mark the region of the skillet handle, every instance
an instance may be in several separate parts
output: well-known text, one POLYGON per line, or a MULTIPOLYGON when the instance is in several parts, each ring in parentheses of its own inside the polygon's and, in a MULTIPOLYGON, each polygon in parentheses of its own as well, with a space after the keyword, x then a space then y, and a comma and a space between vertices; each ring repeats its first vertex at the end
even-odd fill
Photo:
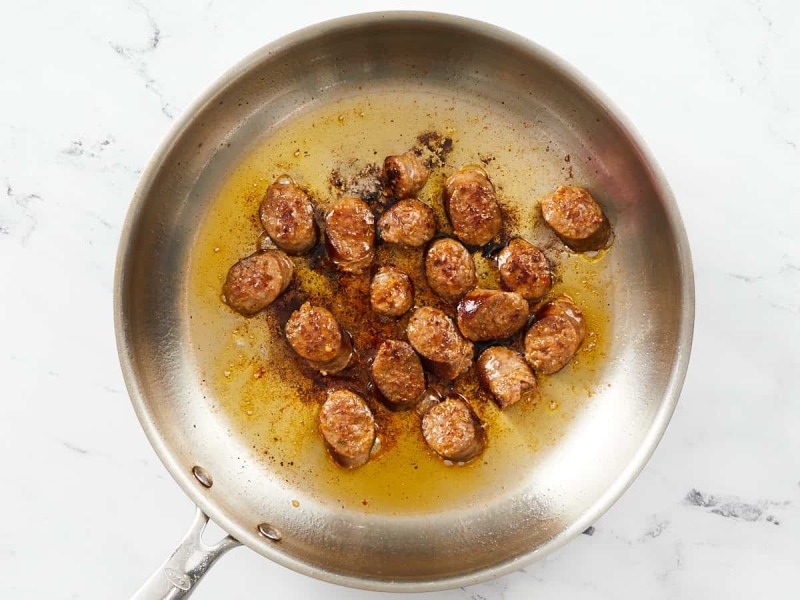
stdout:
POLYGON ((202 534, 210 518, 198 508, 192 525, 177 548, 168 559, 133 596, 131 600, 177 600, 187 598, 191 595, 196 586, 215 562, 227 551, 240 545, 234 538, 227 536, 214 546, 208 546, 202 540, 202 534))

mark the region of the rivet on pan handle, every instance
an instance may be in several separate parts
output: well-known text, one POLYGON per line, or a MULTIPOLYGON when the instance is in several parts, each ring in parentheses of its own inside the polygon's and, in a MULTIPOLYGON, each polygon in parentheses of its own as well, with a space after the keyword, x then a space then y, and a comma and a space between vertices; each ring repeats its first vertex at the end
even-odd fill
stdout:
POLYGON ((177 600, 188 598, 213 564, 227 551, 241 544, 234 538, 227 536, 213 546, 206 545, 202 540, 202 534, 209 520, 208 516, 198 508, 192 525, 178 547, 169 558, 133 596, 131 600, 177 600))

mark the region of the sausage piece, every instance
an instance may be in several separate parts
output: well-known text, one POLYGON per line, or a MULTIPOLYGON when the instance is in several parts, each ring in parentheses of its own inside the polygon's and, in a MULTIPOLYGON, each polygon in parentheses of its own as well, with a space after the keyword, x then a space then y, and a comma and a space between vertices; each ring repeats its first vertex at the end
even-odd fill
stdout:
POLYGON ((436 376, 446 380, 452 380, 470 368, 473 351, 473 344, 462 337, 453 321, 441 310, 430 307, 420 307, 411 315, 407 328, 407 336, 410 343, 420 356, 425 367, 436 376))
POLYGON ((485 245, 500 232, 502 225, 502 217, 493 185, 484 171, 478 167, 468 166, 452 174, 445 183, 444 198, 444 205, 453 229, 453 234, 466 244, 480 246, 485 245))
POLYGON ((352 197, 345 197, 338 201, 326 215, 326 248, 331 259, 337 267, 346 272, 359 273, 368 268, 372 262, 375 254, 374 246, 375 238, 375 221, 374 216, 368 205, 358 198, 352 197))
POLYGON ((571 249, 576 252, 583 252, 599 250, 605 246, 609 238, 611 230, 610 225, 600 206, 588 192, 582 188, 576 187, 559 186, 554 193, 541 201, 541 208, 544 219, 562 241, 571 249))
POLYGON ((297 310, 293 312, 286 324, 285 329, 286 338, 296 353, 307 361, 311 367, 325 374, 338 372, 344 369, 349 363, 353 354, 352 342, 348 333, 342 329, 331 312, 323 307, 314 307, 307 301, 297 310))
POLYGON ((462 334, 468 339, 474 341, 484 341, 507 338, 511 336, 524 327, 527 321, 529 308, 526 300, 520 295, 514 292, 506 292, 479 288, 467 293, 460 301, 457 308, 457 323, 462 334))
POLYGON ((542 318, 534 323, 526 334, 524 342, 526 360, 537 373, 548 375, 558 372, 568 364, 577 351, 583 339, 570 319, 566 316, 553 314, 542 318))
POLYGON ((357 394, 348 390, 329 391, 319 415, 319 428, 330 454, 339 465, 349 468, 359 467, 367 463, 376 438, 376 427, 373 415, 363 398, 357 394))
POLYGON ((301 254, 311 249, 317 241, 317 228, 314 218, 313 206, 309 195, 295 184, 289 176, 283 175, 276 180, 267 190, 260 206, 259 213, 261 222, 266 232, 275 244, 279 248, 290 254, 301 254))
POLYGON ((487 349, 481 354, 476 364, 479 379, 483 387, 492 394, 495 401, 501 410, 531 396, 536 392, 537 384, 534 373, 522 357, 517 353, 505 347, 495 346, 487 349))
POLYGON ((395 204, 378 219, 379 236, 386 242, 412 247, 419 247, 431 240, 435 234, 436 230, 435 216, 432 208, 426 204, 416 199, 405 199, 395 204))
POLYGON ((465 294, 477 285, 477 278, 474 260, 468 250, 459 242, 450 238, 442 238, 432 243, 428 248, 425 259, 425 268, 426 280, 433 291, 446 301, 452 303, 456 302, 465 294))
POLYGON ((370 286, 370 299, 372 310, 379 314, 392 317, 398 317, 404 314, 412 307, 414 299, 414 291, 413 284, 409 276, 402 272, 391 267, 381 267, 372 279, 370 286))
POLYGON ((582 341, 585 338, 587 330, 584 314, 578 307, 570 296, 562 294, 549 302, 539 310, 536 317, 541 318, 552 315, 559 315, 567 317, 576 329, 577 334, 582 341))
POLYGON ((398 409, 407 408, 416 404, 424 394, 426 387, 426 378, 419 357, 407 342, 392 340, 386 340, 381 345, 372 364, 372 379, 375 386, 383 398, 390 407, 398 409))
POLYGON ((549 262, 543 253, 534 245, 521 238, 513 238, 497 256, 497 263, 500 274, 502 286, 507 290, 516 292, 528 300, 535 301, 545 296, 551 288, 552 282, 551 271, 549 262))
POLYGON ((254 315, 272 303, 286 288, 290 283, 294 270, 294 265, 292 261, 284 252, 277 250, 271 250, 254 254, 239 261, 230 268, 223 286, 224 301, 232 308, 241 314, 247 316, 254 315))
POLYGON ((383 168, 382 179, 385 193, 399 199, 405 199, 413 196, 423 188, 429 177, 429 172, 421 159, 412 149, 403 154, 386 157, 383 168))
POLYGON ((468 403, 460 397, 455 395, 450 395, 443 401, 431 407, 422 419, 422 428, 423 436, 428 446, 442 458, 457 462, 466 462, 477 456, 483 449, 485 445, 485 434, 482 425, 468 403))

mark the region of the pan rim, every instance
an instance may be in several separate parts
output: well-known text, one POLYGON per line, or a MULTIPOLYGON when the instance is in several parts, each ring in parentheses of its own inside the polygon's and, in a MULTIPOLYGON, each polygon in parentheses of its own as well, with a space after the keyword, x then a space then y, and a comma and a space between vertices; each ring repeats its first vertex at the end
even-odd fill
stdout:
POLYGON ((132 198, 122 229, 116 258, 113 301, 116 344, 123 376, 132 405, 142 428, 156 454, 186 495, 224 530, 251 549, 279 564, 302 574, 335 584, 371 591, 398 592, 430 592, 477 584, 515 571, 555 551, 580 534, 608 510, 630 486, 647 463, 665 432, 678 401, 688 368, 692 344, 695 313, 694 275, 688 237, 674 196, 664 174, 638 131, 618 107, 593 83, 575 68, 542 46, 516 33, 482 21, 443 13, 416 11, 386 11, 361 13, 318 23, 289 34, 254 51, 221 75, 190 104, 168 130, 147 164, 132 198), (419 581, 397 581, 341 574, 308 564, 281 551, 279 545, 265 544, 254 527, 251 531, 230 519, 196 485, 190 473, 177 463, 149 414, 145 394, 136 376, 126 323, 123 293, 132 232, 163 160, 193 121, 195 115, 215 97, 265 58, 330 31, 363 27, 387 21, 414 23, 434 23, 463 30, 465 34, 500 39, 538 57, 551 66, 602 108, 628 138, 646 167, 664 203, 664 209, 676 242, 680 268, 680 289, 681 303, 677 355, 658 409, 640 446, 626 468, 600 497, 572 524, 543 544, 513 558, 467 574, 419 581))

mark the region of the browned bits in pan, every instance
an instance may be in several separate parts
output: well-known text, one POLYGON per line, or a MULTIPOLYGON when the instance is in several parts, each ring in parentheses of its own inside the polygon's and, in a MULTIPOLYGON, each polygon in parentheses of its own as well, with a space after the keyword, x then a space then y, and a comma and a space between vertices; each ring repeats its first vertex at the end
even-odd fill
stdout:
MULTIPOLYGON (((426 165, 421 156, 435 147, 421 142, 420 150, 386 158, 380 182, 370 169, 370 182, 383 187, 384 195, 358 193, 359 176, 345 184, 337 174, 337 187, 364 197, 346 196, 334 203, 325 216, 324 245, 320 243, 311 197, 287 175, 279 176, 265 192, 257 215, 265 229, 257 245, 263 250, 234 264, 222 289, 228 305, 245 315, 253 315, 274 301, 289 287, 295 265, 285 253, 298 254, 298 268, 310 268, 331 279, 327 294, 342 285, 343 297, 332 296, 329 306, 353 329, 358 347, 330 310, 318 304, 330 301, 300 284, 278 305, 276 328, 281 327, 292 350, 323 377, 307 373, 317 386, 331 385, 319 415, 319 430, 331 456, 341 467, 352 468, 366 464, 380 443, 390 447, 397 433, 388 428, 379 439, 376 432, 391 412, 414 408, 427 446, 445 462, 466 463, 480 454, 486 445, 486 434, 468 399, 452 392, 473 389, 478 396, 486 390, 500 411, 537 395, 537 375, 555 374, 572 360, 588 332, 583 314, 571 297, 559 294, 539 309, 525 335, 518 335, 529 322, 529 303, 545 299, 553 284, 552 266, 541 250, 523 238, 499 239, 504 220, 492 183, 483 168, 469 165, 450 175, 444 183, 443 202, 454 235, 433 240, 438 226, 433 208, 413 196, 428 182, 428 166, 441 166, 446 152, 426 165), (483 246, 483 254, 495 258, 480 274, 485 286, 479 287, 475 260, 467 246, 483 246), (473 369, 474 342, 495 342, 481 351, 473 369), (370 269, 377 256, 403 266, 379 265, 370 269), (376 249, 376 233, 387 247, 376 249), (498 279, 487 278, 495 263, 498 279), (323 251, 340 273, 328 266, 323 251), (415 290, 414 276, 423 280, 415 290), (383 212, 377 222, 374 210, 383 212)), ((607 242, 609 227, 601 209, 584 189, 560 187, 540 204, 547 222, 572 249, 598 248, 607 242)))

